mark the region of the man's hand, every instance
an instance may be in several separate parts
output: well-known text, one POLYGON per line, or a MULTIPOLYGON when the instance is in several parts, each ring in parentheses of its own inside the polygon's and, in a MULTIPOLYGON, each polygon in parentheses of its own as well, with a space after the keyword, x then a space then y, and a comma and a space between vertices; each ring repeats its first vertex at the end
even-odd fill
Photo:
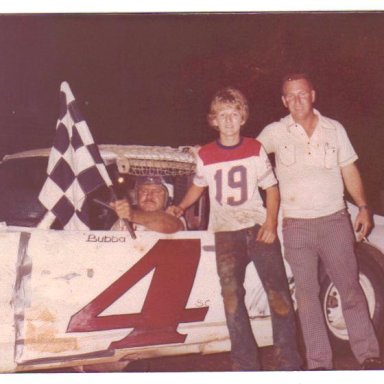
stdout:
POLYGON ((356 205, 360 207, 359 212, 355 220, 354 225, 354 230, 358 233, 357 240, 360 241, 364 239, 368 235, 371 230, 373 226, 373 222, 371 213, 367 207, 367 201, 361 176, 359 171, 355 163, 353 163, 341 168, 341 171, 345 186, 347 190, 353 199, 356 205))
POLYGON ((277 225, 274 223, 265 222, 260 228, 257 235, 256 240, 257 241, 263 242, 267 244, 271 244, 272 243, 276 240, 277 236, 277 225))
POLYGON ((110 205, 115 211, 119 218, 123 219, 127 219, 129 221, 133 221, 133 211, 130 205, 127 200, 123 199, 125 200, 116 200, 115 202, 111 202, 110 205))
POLYGON ((183 215, 184 211, 181 207, 173 205, 171 206, 170 206, 166 209, 166 213, 170 214, 179 218, 183 215))
POLYGON ((357 237, 357 241, 361 241, 368 236, 368 235, 373 227, 373 222, 371 212, 366 208, 362 208, 359 212, 355 220, 354 227, 355 231, 358 233, 357 237))

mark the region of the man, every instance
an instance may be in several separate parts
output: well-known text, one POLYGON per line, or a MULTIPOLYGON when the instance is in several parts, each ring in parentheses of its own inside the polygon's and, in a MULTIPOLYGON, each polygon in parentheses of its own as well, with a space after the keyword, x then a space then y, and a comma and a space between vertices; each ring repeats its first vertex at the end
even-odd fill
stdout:
POLYGON ((110 203, 111 206, 115 211, 119 218, 112 228, 114 230, 127 230, 122 219, 126 219, 133 224, 133 230, 151 230, 162 233, 174 233, 185 228, 185 224, 182 219, 170 214, 165 211, 170 202, 173 197, 173 186, 165 182, 163 178, 159 176, 148 176, 144 177, 138 177, 135 184, 135 192, 138 208, 136 209, 131 206, 129 202, 125 199, 110 203))
POLYGON ((283 218, 283 238, 286 258, 294 274, 299 315, 305 344, 308 369, 332 369, 332 354, 319 297, 318 260, 322 262, 328 275, 339 291, 352 350, 363 369, 378 369, 382 367, 378 343, 369 316, 366 301, 358 280, 357 262, 354 252, 355 238, 343 196, 344 185, 360 210, 354 224, 354 229, 359 232, 359 239, 365 238, 372 227, 372 219, 368 207, 360 174, 355 164, 357 156, 342 125, 338 122, 323 116, 313 108, 316 94, 311 81, 306 74, 294 74, 284 78, 282 86, 282 102, 291 114, 265 127, 257 139, 262 142, 267 152, 275 154, 276 172, 280 187, 283 218))

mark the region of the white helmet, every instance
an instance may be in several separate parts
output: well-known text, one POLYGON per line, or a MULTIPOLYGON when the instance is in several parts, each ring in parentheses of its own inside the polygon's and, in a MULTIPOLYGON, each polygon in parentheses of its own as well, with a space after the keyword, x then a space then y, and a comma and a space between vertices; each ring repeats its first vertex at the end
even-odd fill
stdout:
POLYGON ((172 184, 166 182, 164 178, 161 176, 139 176, 136 178, 135 185, 135 189, 137 192, 138 187, 145 184, 151 184, 160 185, 165 189, 166 193, 167 193, 166 206, 170 205, 174 197, 174 188, 172 184))

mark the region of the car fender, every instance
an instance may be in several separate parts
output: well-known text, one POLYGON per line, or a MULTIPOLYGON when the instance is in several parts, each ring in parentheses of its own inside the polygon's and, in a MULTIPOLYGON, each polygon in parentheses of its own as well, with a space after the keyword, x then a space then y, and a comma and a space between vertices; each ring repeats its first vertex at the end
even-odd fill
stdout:
MULTIPOLYGON (((153 356, 171 355, 200 352, 207 353, 228 351, 230 346, 216 269, 213 235, 205 231, 186 231, 171 235, 162 235, 151 232, 137 232, 137 239, 133 240, 127 232, 97 231, 61 231, 30 229, 23 231, 13 231, 9 229, 1 232, 2 239, 0 251, 5 264, 1 273, 2 281, 5 286, 1 293, 2 307, 8 310, 0 312, 6 332, 2 332, 0 366, 2 372, 24 371, 123 360, 132 360, 153 356)), ((246 302, 257 341, 260 346, 272 344, 272 339, 267 299, 253 267, 248 267, 245 284, 247 291, 246 302)))

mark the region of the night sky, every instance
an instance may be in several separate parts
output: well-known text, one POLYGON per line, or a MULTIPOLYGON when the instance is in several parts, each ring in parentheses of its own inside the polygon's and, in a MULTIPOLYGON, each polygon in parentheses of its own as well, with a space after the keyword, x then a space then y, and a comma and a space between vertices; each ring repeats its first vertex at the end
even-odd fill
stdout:
POLYGON ((90 14, 0 15, 0 156, 31 148, 49 147, 53 139, 58 111, 60 81, 68 80, 97 143, 168 145, 172 146, 202 144, 214 138, 216 133, 206 124, 207 108, 213 93, 219 88, 230 85, 240 88, 248 97, 251 115, 243 133, 254 136, 267 124, 287 114, 280 101, 280 78, 289 71, 305 71, 312 75, 317 91, 317 107, 322 113, 343 123, 360 158, 358 162, 372 200, 378 200, 380 190, 384 188, 384 155, 382 151, 384 140, 384 110, 382 98, 384 94, 384 13, 305 13, 217 14, 90 14))

